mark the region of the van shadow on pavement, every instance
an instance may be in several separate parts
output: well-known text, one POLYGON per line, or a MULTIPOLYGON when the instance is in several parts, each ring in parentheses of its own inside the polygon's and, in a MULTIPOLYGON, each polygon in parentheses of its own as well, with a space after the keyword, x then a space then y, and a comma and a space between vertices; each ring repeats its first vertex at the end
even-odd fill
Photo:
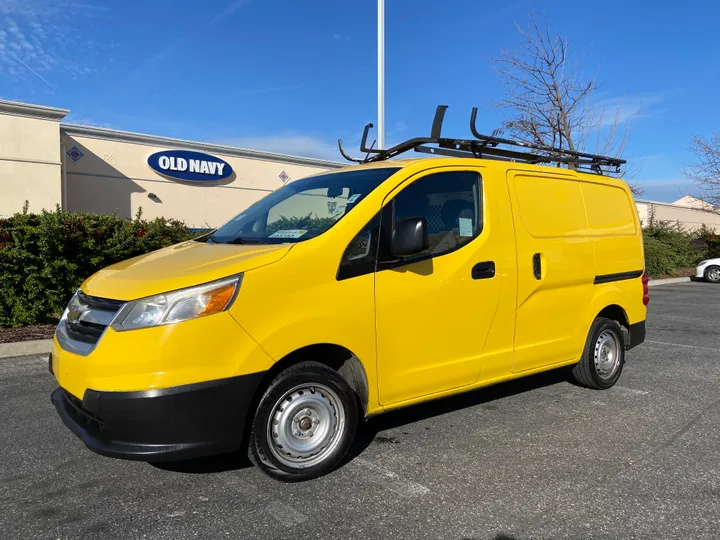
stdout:
POLYGON ((371 443, 399 443, 396 438, 377 435, 381 432, 467 408, 482 405, 489 410, 498 409, 491 402, 536 389, 569 381, 569 368, 563 368, 545 372, 457 395, 431 401, 386 413, 370 419, 359 427, 355 441, 348 454, 346 463, 360 455, 371 443))
MULTIPOLYGON (((568 369, 558 369, 522 378, 458 395, 427 402, 377 416, 360 425, 354 442, 343 464, 348 463, 361 454, 373 443, 395 443, 400 442, 393 437, 385 437, 378 434, 384 431, 471 407, 483 405, 490 410, 497 408, 491 402, 536 389, 568 381, 568 369)), ((153 463, 152 466, 167 471, 190 474, 209 474, 244 469, 252 466, 247 456, 247 446, 245 442, 242 450, 235 452, 201 458, 173 462, 153 463)))

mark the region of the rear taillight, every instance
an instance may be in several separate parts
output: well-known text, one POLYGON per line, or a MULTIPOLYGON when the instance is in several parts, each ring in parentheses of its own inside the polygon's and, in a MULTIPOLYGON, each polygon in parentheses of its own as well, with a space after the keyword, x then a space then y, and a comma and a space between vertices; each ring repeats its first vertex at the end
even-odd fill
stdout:
POLYGON ((643 289, 643 303, 646 307, 648 305, 650 301, 648 284, 649 280, 649 276, 647 273, 643 273, 642 279, 643 289))

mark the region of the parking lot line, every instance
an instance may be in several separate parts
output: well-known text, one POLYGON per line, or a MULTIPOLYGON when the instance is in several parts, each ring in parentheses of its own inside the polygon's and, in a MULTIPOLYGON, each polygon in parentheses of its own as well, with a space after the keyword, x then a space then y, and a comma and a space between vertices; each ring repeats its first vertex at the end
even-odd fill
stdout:
POLYGON ((380 467, 363 458, 357 457, 351 462, 373 473, 370 480, 379 484, 391 491, 402 497, 412 497, 425 495, 431 491, 428 488, 420 484, 413 482, 401 479, 398 474, 380 467))
POLYGON ((708 412, 720 405, 720 400, 717 400, 709 405, 701 411, 696 414, 685 423, 683 427, 679 430, 655 451, 656 452, 670 447, 701 420, 708 412))
POLYGON ((266 507, 266 511, 281 524, 286 527, 290 527, 302 523, 308 519, 305 515, 294 508, 284 503, 277 501, 273 501, 266 507))
POLYGON ((677 347, 694 349, 715 352, 720 352, 720 348, 712 348, 681 344, 659 341, 649 340, 645 340, 644 344, 645 343, 661 345, 666 346, 673 346, 677 347))
POLYGON ((613 389, 621 392, 630 394, 635 395, 647 395, 650 393, 647 391, 645 391, 637 389, 621 386, 615 385, 613 389))

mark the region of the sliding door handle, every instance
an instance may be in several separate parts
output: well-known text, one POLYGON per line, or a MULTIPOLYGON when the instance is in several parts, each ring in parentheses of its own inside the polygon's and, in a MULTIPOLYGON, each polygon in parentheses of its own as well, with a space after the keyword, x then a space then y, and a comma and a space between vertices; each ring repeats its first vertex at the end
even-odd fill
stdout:
POLYGON ((540 280, 542 276, 541 257, 540 253, 533 254, 533 269, 534 277, 538 280, 540 280))
POLYGON ((481 262, 474 265, 472 269, 471 274, 472 279, 486 279, 491 278, 495 276, 495 263, 492 261, 481 262))

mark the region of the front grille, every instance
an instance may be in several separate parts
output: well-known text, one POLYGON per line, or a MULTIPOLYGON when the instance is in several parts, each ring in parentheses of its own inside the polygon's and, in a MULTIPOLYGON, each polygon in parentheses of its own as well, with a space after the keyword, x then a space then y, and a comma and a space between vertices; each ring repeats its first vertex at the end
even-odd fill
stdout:
POLYGON ((117 300, 94 297, 79 291, 70 301, 66 314, 60 324, 57 332, 58 340, 62 347, 73 352, 84 354, 88 354, 99 340, 105 330, 111 323, 117 313, 125 303, 117 300))
POLYGON ((63 390, 65 398, 70 405, 70 412, 75 419, 89 430, 98 431, 104 431, 104 425, 101 419, 86 409, 85 408, 82 401, 66 390, 63 390))
POLYGON ((75 321, 67 320, 67 334, 73 339, 87 343, 96 343, 99 339, 106 327, 102 325, 98 324, 81 321, 75 321))
POLYGON ((78 298, 81 303, 89 308, 116 312, 123 306, 124 302, 116 300, 102 298, 90 296, 78 290, 78 298))

